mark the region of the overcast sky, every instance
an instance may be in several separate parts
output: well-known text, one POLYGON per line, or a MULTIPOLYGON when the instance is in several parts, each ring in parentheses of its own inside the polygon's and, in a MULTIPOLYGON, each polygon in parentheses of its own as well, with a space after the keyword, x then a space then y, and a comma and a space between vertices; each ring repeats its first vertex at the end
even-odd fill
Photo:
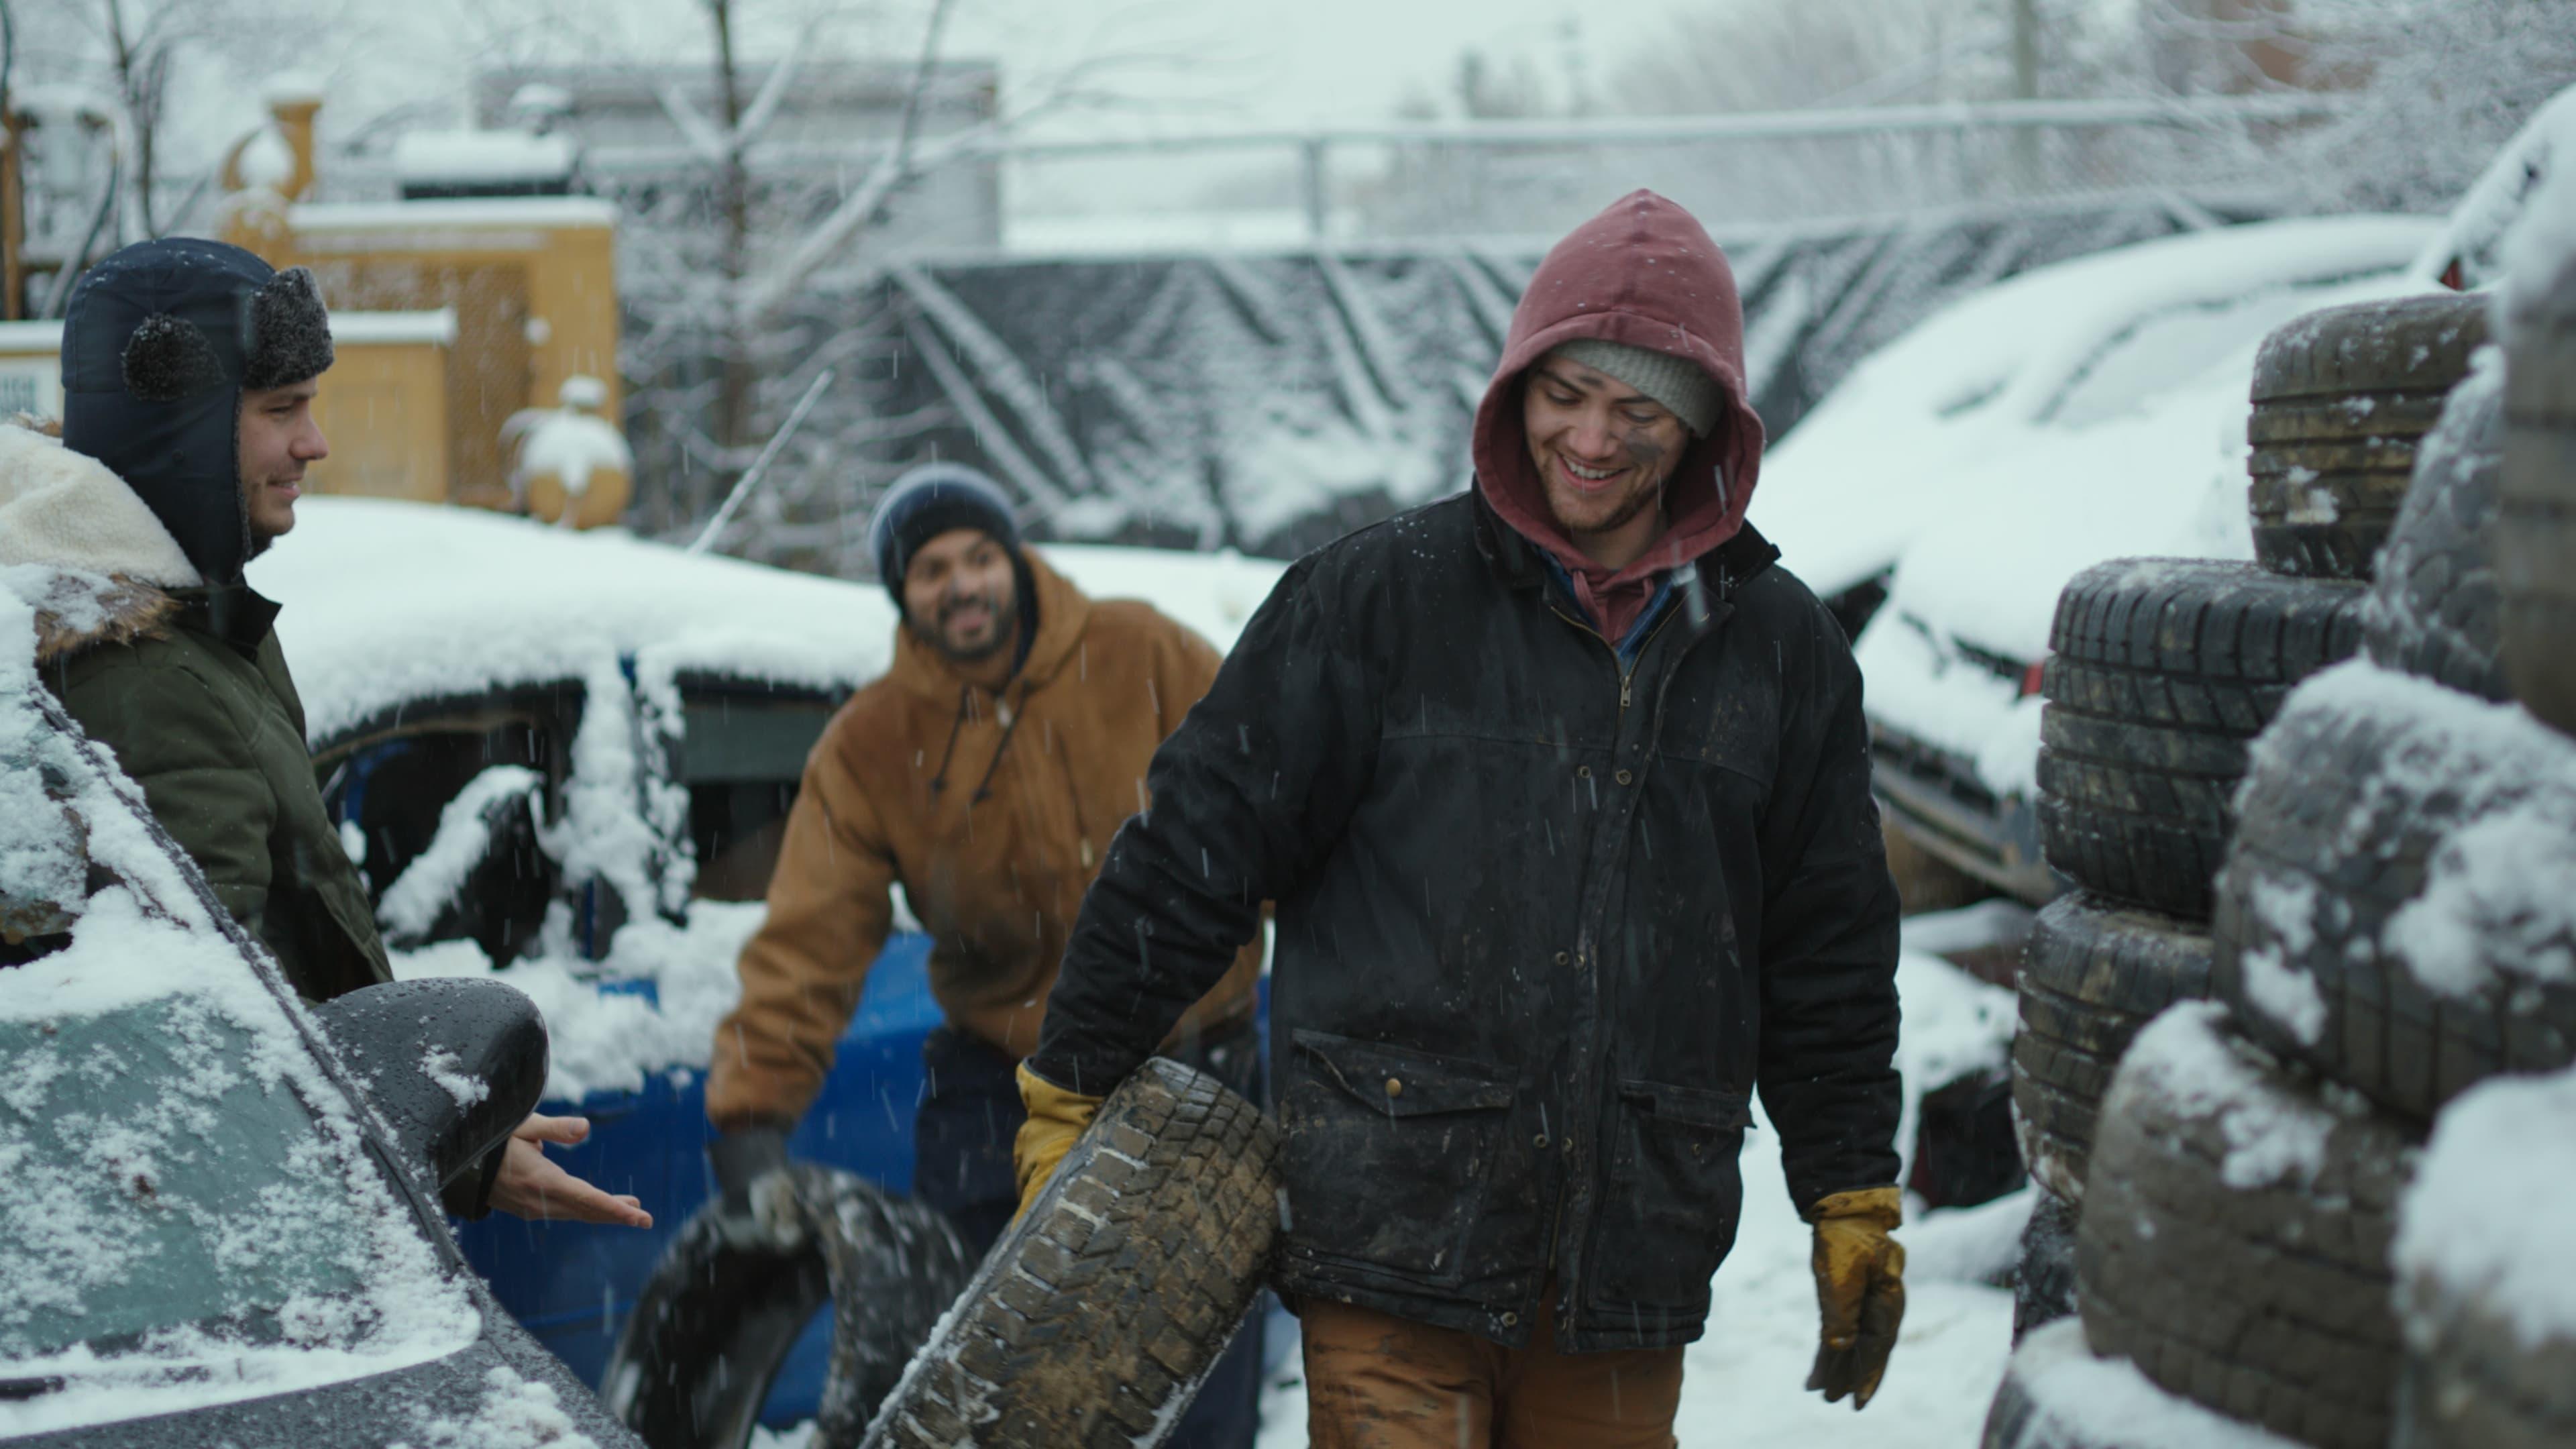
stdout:
MULTIPOLYGON (((952 57, 997 59, 1007 92, 1023 93, 1081 59, 1096 63, 1100 81, 1134 104, 1116 118, 1058 119, 1054 130, 1115 124, 1121 130, 1183 131, 1387 120, 1409 93, 1444 94, 1461 52, 1475 47, 1502 65, 1525 58, 1559 99, 1586 85, 1596 94, 1615 93, 1615 70, 1654 42, 1680 11, 1728 6, 1741 0, 1629 0, 1617 6, 1579 6, 1564 0, 956 0, 942 52, 952 57)), ((350 103, 372 112, 393 97, 421 98, 453 86, 481 53, 697 60, 709 52, 700 0, 451 0, 425 7, 416 0, 312 0, 349 18, 330 27, 329 53, 301 61, 333 75, 350 103)), ((813 15, 834 14, 823 48, 909 57, 921 46, 930 0, 737 0, 743 53, 763 61, 798 43, 813 15)), ((231 109, 245 109, 252 86, 233 96, 231 109)))
POLYGON ((1728 0, 1627 0, 1624 4, 1580 6, 1561 0, 1196 0, 958 0, 951 53, 998 56, 1008 77, 1043 75, 1069 55, 1138 56, 1139 64, 1119 67, 1122 89, 1169 109, 1151 123, 1183 130, 1200 125, 1295 125, 1386 120, 1409 93, 1443 91, 1461 53, 1473 47, 1499 63, 1526 58, 1560 98, 1581 84, 1597 95, 1615 87, 1615 70, 1656 39, 1676 12, 1724 5, 1728 0))

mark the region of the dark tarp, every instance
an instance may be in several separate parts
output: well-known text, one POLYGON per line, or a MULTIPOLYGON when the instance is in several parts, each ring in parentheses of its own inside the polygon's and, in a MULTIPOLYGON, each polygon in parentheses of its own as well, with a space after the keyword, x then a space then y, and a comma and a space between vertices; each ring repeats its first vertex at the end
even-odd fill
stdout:
MULTIPOLYGON (((1521 288, 1540 253, 1448 244, 1415 248, 928 263, 896 266, 865 286, 817 294, 795 329, 801 352, 837 351, 857 374, 842 406, 908 425, 870 428, 859 418, 816 429, 754 516, 743 551, 856 576, 866 569, 857 544, 876 492, 901 466, 937 456, 983 466, 1021 499, 1032 536, 1296 555, 1353 527, 1465 485, 1468 428, 1521 288)), ((1747 316, 1747 362, 1754 401, 1776 440, 1858 360, 1946 303, 2017 272, 2208 223, 2208 212, 2138 204, 1958 216, 1720 237, 1734 263, 1747 316)), ((792 360, 774 374, 789 399, 811 369, 792 360)))

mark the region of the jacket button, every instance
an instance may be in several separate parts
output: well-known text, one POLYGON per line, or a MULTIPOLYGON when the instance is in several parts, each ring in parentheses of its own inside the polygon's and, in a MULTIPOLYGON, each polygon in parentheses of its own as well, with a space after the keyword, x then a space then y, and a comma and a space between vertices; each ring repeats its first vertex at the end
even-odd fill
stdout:
POLYGON ((1566 1153, 1571 1154, 1574 1150, 1575 1144, 1573 1138, 1561 1139, 1561 1147, 1566 1153))
POLYGON ((1577 777, 1583 779, 1590 779, 1592 775, 1589 765, 1580 765, 1576 772, 1577 777))
POLYGON ((1500 1318, 1502 1325, 1508 1328, 1516 1325, 1518 1321, 1516 1312, 1505 1311, 1500 1318))
POLYGON ((1560 951, 1555 954, 1555 963, 1561 967, 1569 964, 1570 954, 1564 951, 1560 951))
POLYGON ((1632 772, 1626 769, 1619 769, 1615 775, 1616 784, 1625 785, 1632 783, 1632 772))
POLYGON ((1536 1135, 1534 1139, 1534 1147, 1544 1151, 1550 1144, 1550 1138, 1543 1132, 1536 1135))
POLYGON ((1386 1094, 1392 1097, 1400 1095, 1404 1087, 1399 1078, 1391 1077, 1386 1080, 1385 1087, 1386 1094))

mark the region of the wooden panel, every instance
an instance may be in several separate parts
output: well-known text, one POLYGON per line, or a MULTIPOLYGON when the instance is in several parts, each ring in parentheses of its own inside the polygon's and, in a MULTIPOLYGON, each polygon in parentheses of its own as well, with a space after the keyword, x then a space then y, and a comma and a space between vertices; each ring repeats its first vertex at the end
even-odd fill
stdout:
POLYGON ((510 505, 509 461, 499 435, 509 416, 532 403, 528 268, 521 262, 427 261, 389 257, 375 260, 317 259, 311 263, 325 295, 335 309, 377 311, 455 310, 456 336, 446 355, 448 495, 453 501, 504 510, 510 505))
POLYGON ((443 503, 450 499, 447 404, 449 349, 427 343, 340 345, 334 367, 324 375, 315 405, 316 417, 329 443, 330 454, 307 471, 310 485, 315 492, 443 503))

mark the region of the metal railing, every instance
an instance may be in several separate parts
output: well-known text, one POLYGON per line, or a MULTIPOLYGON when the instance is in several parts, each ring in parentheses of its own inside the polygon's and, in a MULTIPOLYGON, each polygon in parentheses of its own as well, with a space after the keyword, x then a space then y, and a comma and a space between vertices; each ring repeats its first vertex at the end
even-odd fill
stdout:
MULTIPOLYGON (((1735 229, 2143 193, 2188 203, 2281 192, 2284 148, 2352 103, 2333 94, 1969 102, 1757 113, 1415 123, 1060 137, 995 135, 948 164, 999 169, 1000 235, 990 203, 904 219, 905 250, 919 252, 1094 250, 1141 242, 1309 245, 1556 234, 1631 187, 1650 186, 1735 229)), ((773 194, 831 196, 858 186, 890 141, 812 142, 755 144, 745 155, 756 183, 773 194)), ((707 180, 699 157, 680 144, 592 148, 581 161, 587 186, 609 197, 658 197, 707 180)), ((324 189, 335 198, 390 197, 394 179, 381 160, 348 157, 325 167, 324 189)), ((940 210, 941 187, 897 197, 894 210, 940 210)))

